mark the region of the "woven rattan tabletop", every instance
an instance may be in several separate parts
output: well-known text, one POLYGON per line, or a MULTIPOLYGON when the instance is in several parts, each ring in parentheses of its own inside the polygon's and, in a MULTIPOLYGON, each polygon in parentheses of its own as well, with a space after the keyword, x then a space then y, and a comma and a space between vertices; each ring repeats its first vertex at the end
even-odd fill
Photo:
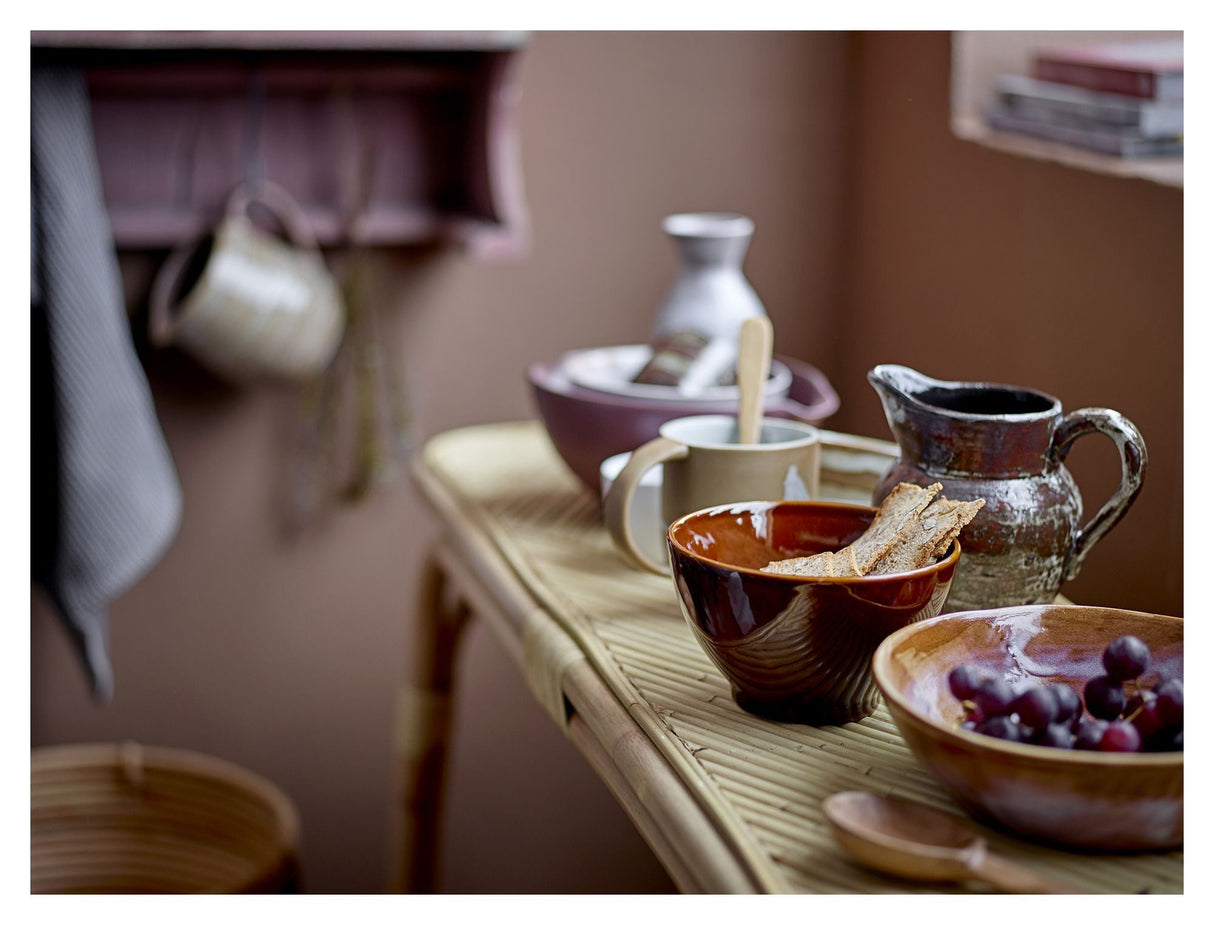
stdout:
MULTIPOLYGON (((462 428, 429 439, 415 463, 414 479, 473 572, 504 575, 504 581, 481 582, 513 618, 504 624, 523 649, 531 690, 560 689, 573 656, 590 667, 606 707, 619 708, 682 791, 679 813, 699 813, 727 849, 749 889, 768 892, 871 893, 978 891, 982 887, 925 885, 884 877, 854 864, 837 846, 821 810, 821 801, 834 791, 860 789, 903 796, 960 814, 959 809, 909 753, 884 706, 861 722, 822 728, 765 720, 746 713, 734 703, 727 683, 697 645, 684 622, 670 579, 633 570, 617 555, 602 524, 598 499, 575 479, 559 459, 537 421, 462 428)), ((1094 893, 1181 893, 1183 854, 1090 855, 1038 846, 977 826, 995 851, 1094 893)), ((825 497, 864 502, 897 450, 884 442, 824 431, 822 490, 825 497)), ((728 884, 706 877, 700 886, 711 891, 733 890, 728 884)), ((548 709, 559 723, 564 715, 559 706, 548 709)), ((663 837, 678 840, 680 832, 664 832, 663 837)))

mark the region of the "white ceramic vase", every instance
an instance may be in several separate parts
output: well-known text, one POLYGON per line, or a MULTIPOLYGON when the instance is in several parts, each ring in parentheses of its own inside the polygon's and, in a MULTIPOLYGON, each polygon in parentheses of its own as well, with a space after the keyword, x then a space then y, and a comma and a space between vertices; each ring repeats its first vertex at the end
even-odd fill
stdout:
POLYGON ((657 314, 651 342, 657 343, 677 333, 694 331, 710 340, 723 340, 736 345, 742 324, 747 318, 766 315, 764 306, 741 270, 754 229, 754 222, 746 216, 730 213, 684 213, 666 216, 662 228, 674 241, 680 257, 680 273, 657 314))

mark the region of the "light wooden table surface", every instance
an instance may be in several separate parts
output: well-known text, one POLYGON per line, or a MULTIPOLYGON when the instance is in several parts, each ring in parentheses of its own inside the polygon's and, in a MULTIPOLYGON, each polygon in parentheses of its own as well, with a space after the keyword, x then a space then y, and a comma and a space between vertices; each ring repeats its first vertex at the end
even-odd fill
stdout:
MULTIPOLYGON (((600 518, 599 501, 566 470, 537 421, 462 428, 428 440, 412 467, 415 484, 442 526, 442 537, 428 559, 418 603, 413 666, 399 697, 395 738, 400 790, 399 845, 392 888, 408 892, 434 891, 448 730, 460 630, 471 616, 484 621, 514 660, 541 708, 562 729, 616 797, 681 891, 716 893, 852 893, 981 892, 979 884, 927 885, 885 877, 855 864, 838 849, 821 811, 821 800, 839 790, 864 789, 911 798, 957 813, 961 812, 908 751, 884 707, 861 722, 821 728, 763 720, 736 707, 726 681, 704 655, 685 626, 670 579, 633 570, 616 554, 600 518)), ((1183 890, 1183 854, 1081 855, 1030 844, 976 825, 996 851, 1094 893, 1177 893, 1183 890)), ((825 497, 867 503, 873 487, 897 453, 893 444, 825 431, 821 488, 825 497)))

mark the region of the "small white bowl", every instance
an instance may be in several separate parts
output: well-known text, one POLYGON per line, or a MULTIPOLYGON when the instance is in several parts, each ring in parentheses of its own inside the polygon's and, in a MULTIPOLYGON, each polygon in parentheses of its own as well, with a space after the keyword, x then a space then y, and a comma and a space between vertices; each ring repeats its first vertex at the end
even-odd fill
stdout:
MULTIPOLYGON (((688 402, 704 402, 737 401, 739 396, 737 385, 710 385, 691 392, 676 386, 637 383, 632 381, 653 355, 653 349, 646 344, 568 350, 560 359, 559 367, 574 385, 599 392, 648 400, 688 402)), ((779 399, 787 394, 793 382, 792 370, 780 360, 772 359, 768 381, 764 384, 764 393, 768 398, 779 399)))
MULTIPOLYGON (((630 510, 630 529, 640 549, 652 562, 665 563, 669 560, 666 550, 666 531, 660 515, 661 503, 662 465, 652 467, 643 475, 630 510)), ((631 451, 607 457, 600 465, 600 498, 605 498, 612 484, 631 456, 631 451)))

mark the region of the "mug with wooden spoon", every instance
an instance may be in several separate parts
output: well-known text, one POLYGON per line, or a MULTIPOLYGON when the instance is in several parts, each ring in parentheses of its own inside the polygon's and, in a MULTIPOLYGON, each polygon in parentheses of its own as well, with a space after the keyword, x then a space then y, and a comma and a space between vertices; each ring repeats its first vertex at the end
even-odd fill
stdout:
POLYGON ((738 415, 702 415, 673 419, 659 427, 659 436, 636 449, 604 497, 604 520, 618 549, 632 565, 659 574, 668 574, 668 566, 645 555, 632 532, 629 514, 638 486, 647 470, 662 464, 661 521, 663 531, 675 520, 688 513, 721 504, 745 501, 809 500, 819 498, 820 433, 816 427, 797 421, 762 416, 762 384, 770 367, 771 344, 770 323, 765 319, 753 319, 767 324, 745 328, 740 343, 738 375, 741 397, 738 415))
POLYGON ((759 442, 760 425, 763 415, 764 386, 770 374, 773 339, 773 332, 770 320, 765 316, 746 319, 740 331, 736 371, 736 378, 739 394, 738 431, 738 442, 742 444, 753 444, 759 442))

